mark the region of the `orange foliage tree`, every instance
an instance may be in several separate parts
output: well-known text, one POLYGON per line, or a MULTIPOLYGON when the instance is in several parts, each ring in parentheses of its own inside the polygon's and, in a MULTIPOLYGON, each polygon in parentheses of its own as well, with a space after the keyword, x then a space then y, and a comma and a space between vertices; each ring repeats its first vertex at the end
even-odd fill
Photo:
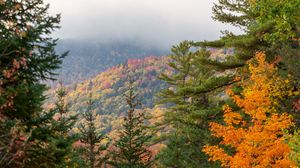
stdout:
POLYGON ((248 80, 242 80, 241 84, 243 91, 239 94, 234 93, 231 89, 227 91, 230 96, 236 104, 241 110, 236 112, 230 107, 228 105, 224 106, 224 125, 214 122, 210 123, 211 130, 213 135, 219 138, 223 138, 219 145, 234 148, 234 152, 229 152, 218 146, 214 146, 206 145, 203 149, 204 152, 210 156, 210 161, 220 161, 223 167, 242 168, 240 167, 247 168, 254 167, 258 168, 267 167, 293 167, 294 164, 288 157, 290 153, 290 149, 288 145, 284 143, 283 134, 282 129, 286 129, 292 126, 293 124, 291 116, 286 113, 278 113, 279 101, 292 94, 291 89, 288 84, 290 81, 281 79, 276 73, 276 69, 273 64, 268 64, 265 60, 265 54, 259 51, 253 61, 248 64, 250 75, 248 80))

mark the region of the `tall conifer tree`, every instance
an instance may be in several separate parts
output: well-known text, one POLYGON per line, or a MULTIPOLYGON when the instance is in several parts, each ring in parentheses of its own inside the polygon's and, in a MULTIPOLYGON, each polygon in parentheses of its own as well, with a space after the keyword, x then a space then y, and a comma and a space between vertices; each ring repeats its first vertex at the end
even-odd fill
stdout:
POLYGON ((218 107, 219 105, 211 101, 218 92, 214 94, 210 93, 202 93, 197 91, 205 89, 208 90, 214 90, 215 87, 218 87, 218 80, 227 80, 231 77, 221 78, 223 79, 214 77, 214 71, 210 67, 201 65, 201 59, 205 58, 209 56, 209 52, 205 50, 198 50, 192 51, 191 46, 187 40, 172 48, 173 54, 169 56, 172 60, 169 64, 175 71, 174 75, 170 76, 162 74, 161 79, 165 81, 169 84, 169 88, 160 92, 161 102, 167 106, 167 110, 164 115, 164 125, 170 125, 172 129, 170 133, 167 133, 166 148, 163 149, 158 156, 160 164, 164 167, 211 167, 216 166, 209 163, 205 154, 198 149, 212 140, 209 135, 208 122, 218 118, 220 109, 218 107))
POLYGON ((34 132, 51 119, 54 112, 47 114, 43 113, 42 107, 42 103, 45 98, 42 93, 46 90, 45 84, 40 84, 42 80, 52 79, 52 76, 61 63, 61 59, 65 56, 56 54, 54 48, 56 45, 57 40, 50 37, 50 33, 57 28, 60 21, 60 15, 50 16, 48 13, 49 6, 44 4, 43 0, 28 0, 24 1, 16 0, 0 0, 0 14, 1 18, 0 27, 0 131, 1 135, 0 144, 0 163, 1 167, 24 167, 24 163, 28 162, 28 152, 38 143, 45 143, 43 138, 33 136, 34 132))
POLYGON ((220 1, 213 6, 213 19, 221 22, 230 24, 239 28, 244 32, 240 35, 234 35, 233 33, 226 31, 221 39, 214 41, 192 42, 193 46, 224 48, 234 48, 235 52, 229 57, 227 61, 221 63, 217 61, 205 60, 209 65, 214 65, 220 69, 236 68, 244 65, 246 61, 253 57, 257 51, 266 51, 269 55, 269 60, 280 54, 280 50, 288 46, 299 49, 300 25, 299 20, 300 14, 299 10, 300 4, 298 0, 285 1, 287 0, 279 1, 271 0, 263 1, 241 0, 218 0, 220 1))
POLYGON ((57 100, 55 104, 55 107, 48 112, 45 112, 36 122, 36 127, 33 131, 29 139, 31 142, 30 146, 25 150, 26 155, 26 159, 24 163, 24 167, 32 168, 37 167, 43 167, 47 168, 54 167, 65 167, 75 165, 80 160, 72 160, 77 155, 73 149, 73 143, 78 139, 78 135, 72 132, 72 128, 73 128, 77 120, 77 115, 69 115, 69 104, 65 100, 66 92, 66 88, 62 87, 56 90, 56 94, 57 100))
POLYGON ((95 125, 96 121, 96 116, 93 112, 92 109, 93 103, 92 98, 92 94, 90 94, 89 99, 87 102, 87 108, 86 112, 82 114, 85 121, 85 123, 84 123, 79 126, 80 134, 80 142, 84 144, 84 148, 86 148, 84 151, 86 160, 89 165, 90 168, 99 167, 101 167, 106 160, 108 159, 106 155, 104 155, 103 151, 105 151, 108 147, 109 143, 107 142, 102 142, 108 139, 107 138, 104 133, 102 133, 98 131, 95 125))
MULTIPOLYGON (((239 68, 244 67, 245 63, 255 55, 254 53, 261 50, 266 51, 268 57, 268 61, 273 61, 278 64, 282 71, 293 75, 297 82, 297 66, 299 63, 299 28, 299 12, 300 3, 296 0, 288 1, 283 0, 279 2, 270 0, 266 1, 236 0, 220 0, 213 6, 214 19, 240 28, 244 32, 240 35, 234 35, 233 33, 226 31, 221 39, 214 41, 190 42, 185 42, 172 49, 173 55, 170 57, 174 60, 169 64, 176 72, 172 77, 164 75, 162 79, 170 84, 170 88, 162 92, 163 103, 170 105, 165 115, 166 123, 170 123, 173 127, 175 137, 168 139, 167 147, 162 152, 160 156, 165 167, 182 167, 181 163, 192 163, 192 161, 180 162, 180 157, 184 158, 183 148, 175 148, 187 142, 183 137, 189 134, 181 129, 188 128, 188 123, 183 118, 192 114, 199 109, 203 108, 207 110, 205 114, 209 114, 214 110, 204 104, 189 111, 189 107, 193 107, 193 94, 196 98, 207 96, 209 100, 226 86, 230 85, 238 81, 234 76, 239 68), (234 51, 226 53, 226 59, 212 59, 210 52, 204 56, 200 54, 197 50, 206 49, 210 50, 215 48, 224 50, 229 49, 234 51), (202 70, 202 72, 210 72, 201 77, 191 78, 194 69, 202 70), (202 79, 202 83, 192 85, 188 83, 192 81, 196 83, 198 79, 202 79), (188 51, 193 47, 196 52, 188 51), (275 59, 277 55, 281 56, 275 59), (289 71, 284 70, 289 69, 289 71)), ((204 117, 204 121, 213 120, 219 118, 213 115, 204 117)), ((221 104, 217 101, 211 101, 207 104, 221 104)), ((295 88, 300 83, 295 82, 295 88)), ((196 122, 198 117, 193 117, 196 122)))
POLYGON ((130 82, 128 91, 124 94, 126 102, 129 107, 125 118, 124 119, 124 125, 123 123, 124 130, 120 132, 118 140, 114 144, 115 150, 112 156, 112 162, 111 162, 114 167, 121 168, 147 168, 151 167, 152 163, 152 155, 148 148, 148 144, 152 136, 150 130, 146 129, 145 122, 144 113, 136 111, 141 104, 137 98, 137 94, 134 93, 133 83, 130 82))
MULTIPOLYGON (((240 29, 242 33, 237 35, 228 31, 224 31, 223 37, 218 40, 210 41, 190 42, 193 47, 233 49, 234 51, 229 55, 225 61, 214 60, 209 57, 202 60, 203 66, 214 66, 216 71, 222 73, 227 70, 236 70, 237 68, 244 67, 245 63, 254 56, 257 51, 264 51, 267 55, 267 61, 271 61, 276 63, 283 75, 290 75, 294 77, 296 81, 300 81, 299 75, 297 73, 300 62, 299 56, 300 46, 300 22, 299 20, 300 14, 299 10, 300 6, 300 0, 281 0, 283 1, 269 0, 262 1, 254 0, 219 0, 213 7, 213 19, 220 22, 230 24, 240 29)), ((233 81, 219 81, 219 87, 226 86, 233 81)), ((299 86, 299 82, 295 82, 295 87, 299 86)))

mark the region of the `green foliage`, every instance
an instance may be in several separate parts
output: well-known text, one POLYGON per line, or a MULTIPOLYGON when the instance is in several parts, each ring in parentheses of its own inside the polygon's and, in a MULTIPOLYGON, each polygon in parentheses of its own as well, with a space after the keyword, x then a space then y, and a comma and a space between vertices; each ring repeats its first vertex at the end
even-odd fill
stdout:
MULTIPOLYGON (((254 2, 250 0, 235 0, 231 1, 227 0, 219 0, 219 2, 214 5, 213 9, 214 19, 223 23, 229 23, 242 29, 244 33, 240 35, 235 35, 232 33, 226 31, 221 39, 214 41, 191 42, 191 45, 205 47, 228 48, 234 48, 234 52, 228 58, 225 62, 213 61, 210 59, 206 60, 206 64, 216 66, 216 70, 233 69, 244 66, 245 62, 253 57, 257 51, 264 51, 267 53, 269 61, 273 59, 280 54, 281 50, 284 46, 292 46, 299 49, 299 36, 300 32, 299 25, 299 0, 294 0, 290 1, 284 0, 278 0, 256 1, 254 2)), ((291 50, 287 50, 288 53, 291 50)), ((284 57, 289 57, 285 55, 284 57)))
POLYGON ((299 38, 300 26, 300 9, 299 11, 300 5, 300 0, 265 0, 263 1, 257 1, 254 5, 253 10, 258 16, 257 20, 260 25, 271 23, 273 27, 271 32, 265 32, 264 37, 265 40, 270 41, 274 43, 279 43, 283 42, 284 43, 289 40, 299 38))
POLYGON ((107 137, 102 133, 98 131, 95 125, 96 121, 96 116, 91 109, 93 104, 92 98, 92 94, 91 93, 89 99, 87 103, 87 108, 86 112, 82 114, 85 121, 84 125, 83 123, 79 126, 80 136, 80 141, 84 146, 82 147, 84 151, 86 163, 88 163, 90 168, 99 167, 101 167, 103 164, 108 158, 103 154, 103 150, 104 151, 108 148, 109 142, 104 142, 102 141, 107 141, 107 137))
MULTIPOLYGON (((230 32, 226 31, 221 39, 214 41, 192 42, 190 44, 195 47, 199 46, 205 48, 209 47, 220 48, 233 48, 234 52, 228 55, 226 59, 221 61, 212 59, 211 56, 201 62, 206 66, 210 66, 214 67, 214 70, 220 72, 218 77, 223 76, 233 83, 235 82, 237 78, 228 78, 228 73, 224 73, 225 70, 231 70, 230 75, 234 74, 239 74, 243 76, 247 76, 247 72, 243 71, 238 71, 244 66, 245 62, 252 59, 256 52, 261 51, 265 51, 268 56, 267 60, 276 64, 279 68, 281 74, 285 77, 294 80, 294 89, 299 91, 299 77, 298 72, 299 56, 299 37, 300 33, 299 24, 300 12, 299 14, 300 1, 296 0, 267 0, 263 1, 257 0, 220 0, 213 6, 214 19, 221 22, 231 24, 242 29, 244 34, 236 35, 230 32)), ((281 108, 290 113, 295 117, 296 125, 299 126, 299 116, 296 109, 292 107, 292 102, 299 99, 297 97, 287 98, 281 103, 281 108)), ((235 88, 237 93, 241 91, 237 88, 235 88)), ((219 81, 219 85, 222 85, 223 81, 219 81)), ((214 91, 215 89, 210 90, 214 91)))
POLYGON ((287 145, 288 144, 292 151, 290 155, 290 159, 294 161, 298 167, 299 165, 300 167, 300 131, 298 130, 299 131, 294 131, 294 133, 292 134, 290 134, 286 131, 285 137, 286 141, 287 145))
MULTIPOLYGON (((60 21, 60 15, 50 16, 48 13, 48 5, 44 4, 43 0, 29 0, 25 1, 13 0, 0 1, 0 14, 1 18, 0 27, 0 106, 1 147, 0 146, 1 167, 24 167, 26 163, 30 162, 34 159, 29 156, 38 156, 41 148, 45 146, 47 135, 37 136, 38 132, 48 127, 55 112, 51 112, 48 114, 44 113, 41 106, 45 98, 42 93, 47 89, 40 81, 50 79, 54 72, 62 62, 61 60, 66 54, 59 55, 55 53, 54 48, 56 45, 57 40, 50 37, 51 32, 57 28, 60 21)), ((26 167, 34 167, 34 165, 26 165, 26 167)), ((44 154, 45 159, 49 159, 44 154)))
POLYGON ((32 133, 29 139, 32 142, 31 147, 26 150, 26 154, 25 167, 64 167, 72 163, 70 161, 75 154, 72 146, 75 141, 78 140, 78 135, 71 132, 71 128, 72 129, 77 119, 77 116, 69 115, 68 104, 66 103, 64 98, 66 94, 65 88, 61 88, 57 90, 57 100, 55 108, 50 110, 50 112, 46 113, 40 118, 34 122, 35 129, 32 130, 32 133))
POLYGON ((166 133, 166 147, 158 155, 159 163, 161 167, 213 167, 218 165, 213 165, 208 162, 206 155, 199 150, 207 143, 212 141, 208 128, 208 122, 212 120, 217 120, 220 115, 219 114, 218 102, 213 102, 214 96, 220 92, 215 92, 215 94, 209 93, 223 87, 219 83, 221 81, 225 82, 228 79, 215 77, 215 72, 212 67, 203 65, 202 60, 207 58, 210 54, 210 52, 203 49, 193 51, 189 42, 185 41, 172 48, 173 55, 170 55, 171 61, 168 65, 173 68, 175 72, 173 75, 162 74, 161 79, 169 84, 169 88, 160 92, 160 103, 167 105, 167 110, 164 115, 164 120, 162 124, 171 126, 171 131, 166 133))
POLYGON ((123 123, 124 130, 120 132, 118 140, 114 144, 115 150, 113 151, 111 164, 115 167, 120 168, 144 168, 151 167, 152 163, 152 155, 148 148, 147 144, 152 137, 151 133, 145 126, 145 122, 144 113, 138 113, 136 110, 141 104, 137 98, 137 94, 134 93, 134 89, 130 83, 129 89, 127 93, 125 93, 125 98, 129 109, 125 118, 124 119, 124 125, 123 123))
MULTIPOLYGON (((228 23, 240 28, 244 31, 242 34, 236 35, 230 32, 226 31, 221 39, 214 41, 210 41, 190 42, 190 46, 208 48, 206 47, 223 48, 229 48, 233 49, 233 52, 228 54, 225 60, 220 60, 212 59, 212 55, 202 60, 203 65, 214 67, 214 70, 219 72, 217 80, 222 76, 224 80, 218 81, 218 85, 223 86, 227 83, 232 84, 236 82, 234 75, 238 74, 244 76, 248 76, 243 69, 246 62, 252 59, 256 52, 263 51, 267 54, 267 61, 273 63, 278 67, 282 77, 295 80, 294 85, 295 89, 299 89, 299 63, 300 59, 299 58, 300 49, 299 44, 300 34, 299 23, 300 14, 299 10, 300 4, 299 0, 225 0, 219 0, 216 4, 215 2, 213 9, 214 19, 223 23, 228 23), (228 76, 227 70, 235 73, 228 73, 234 76, 228 76)), ((297 126, 299 124, 299 116, 295 110, 291 110, 292 103, 300 97, 296 96, 285 101, 282 106, 292 114, 295 118, 297 126)), ((197 88, 201 91, 210 86, 209 82, 207 86, 197 88)), ((215 91, 214 87, 209 91, 215 91)))

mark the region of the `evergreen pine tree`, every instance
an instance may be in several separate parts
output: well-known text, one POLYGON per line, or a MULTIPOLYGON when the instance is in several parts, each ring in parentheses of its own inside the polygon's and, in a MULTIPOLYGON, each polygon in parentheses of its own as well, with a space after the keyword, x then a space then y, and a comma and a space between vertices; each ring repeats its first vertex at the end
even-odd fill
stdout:
POLYGON ((108 159, 106 155, 103 154, 103 150, 104 152, 108 147, 109 143, 107 142, 102 142, 108 139, 107 138, 104 133, 102 133, 98 131, 95 125, 96 120, 96 116, 93 112, 92 109, 93 103, 92 98, 92 94, 90 94, 89 99, 87 102, 87 108, 86 112, 82 114, 83 117, 85 121, 85 123, 80 125, 79 127, 80 133, 80 142, 83 143, 86 148, 84 151, 87 162, 88 163, 90 168, 99 167, 101 167, 106 160, 108 159))
MULTIPOLYGON (((298 88, 300 79, 298 73, 300 61, 299 57, 300 49, 300 22, 299 20, 300 14, 299 10, 300 4, 299 0, 281 0, 283 1, 269 0, 260 1, 252 0, 220 0, 213 6, 213 19, 220 22, 230 24, 239 28, 243 32, 238 35, 228 31, 224 31, 224 35, 220 40, 211 41, 189 42, 193 47, 227 49, 231 49, 234 51, 228 54, 225 60, 220 61, 208 57, 201 60, 203 66, 210 66, 215 68, 215 71, 219 71, 219 77, 226 77, 228 73, 223 73, 229 70, 237 72, 243 67, 245 66, 246 62, 253 58, 256 52, 263 51, 267 54, 267 61, 276 63, 279 68, 282 75, 287 78, 293 78, 295 82, 293 87, 298 88)), ((219 80, 218 83, 219 88, 227 85, 233 83, 235 78, 230 81, 226 80, 225 81, 219 80)), ((294 117, 298 126, 300 122, 300 118, 297 111, 290 110, 290 112, 294 117)), ((289 99, 284 106, 291 106, 292 103, 299 99, 299 96, 289 98, 289 99)), ((205 89, 201 91, 199 92, 207 92, 207 89, 205 89)))
POLYGON ((152 156, 151 152, 147 149, 147 145, 152 137, 151 133, 145 126, 145 121, 144 114, 136 111, 136 110, 141 104, 137 98, 137 94, 134 93, 133 83, 130 83, 129 89, 127 93, 125 93, 125 98, 127 103, 129 107, 126 117, 124 119, 124 125, 123 123, 124 130, 120 132, 118 140, 114 144, 114 148, 116 148, 112 156, 112 160, 111 164, 115 167, 120 168, 144 168, 151 167, 152 163, 152 156))
MULTIPOLYGON (((211 100, 218 92, 214 94, 203 93, 198 91, 203 89, 210 90, 217 87, 218 82, 214 76, 214 71, 210 67, 201 65, 201 59, 209 56, 209 52, 204 50, 191 51, 191 46, 187 40, 172 48, 173 54, 169 56, 172 60, 169 64, 175 71, 174 75, 170 76, 162 74, 161 79, 165 81, 169 84, 169 88, 160 93, 161 98, 160 103, 167 105, 167 110, 164 115, 164 121, 163 125, 171 125, 171 132, 164 136, 166 138, 166 147, 158 155, 160 165, 163 167, 209 167, 217 166, 208 162, 205 154, 198 149, 202 147, 207 143, 213 141, 210 137, 208 125, 208 121, 213 121, 218 119, 220 110, 218 107, 219 105, 211 101, 211 100)), ((227 80, 231 77, 224 78, 221 80, 227 80)))
POLYGON ((299 43, 297 44, 300 34, 300 27, 299 18, 300 14, 299 10, 300 4, 298 0, 285 1, 276 1, 272 0, 262 1, 240 0, 219 0, 219 2, 214 5, 213 9, 214 19, 223 23, 227 23, 240 28, 244 33, 240 35, 234 35, 233 33, 226 31, 221 39, 214 41, 192 42, 190 43, 194 46, 208 47, 223 48, 235 48, 231 58, 230 56, 227 61, 221 63, 217 61, 209 60, 202 60, 208 64, 213 65, 222 70, 230 68, 234 68, 244 66, 245 62, 254 56, 256 51, 265 51, 270 55, 268 60, 270 60, 279 54, 281 49, 282 49, 286 46, 294 47, 299 49, 299 43))
MULTIPOLYGON (((48 13, 49 6, 44 4, 43 0, 29 0, 25 1, 13 0, 0 0, 0 14, 1 18, 0 27, 0 116, 0 132, 1 136, 0 143, 0 167, 24 167, 24 163, 28 162, 28 151, 33 151, 35 146, 40 146, 36 143, 47 143, 35 140, 44 138, 31 135, 44 124, 51 120, 51 118, 54 113, 44 114, 42 108, 42 103, 45 99, 43 93, 46 89, 45 85, 40 81, 51 79, 54 72, 59 66, 65 54, 61 55, 56 54, 54 48, 56 45, 57 40, 50 37, 50 33, 57 28, 60 21, 60 15, 50 16, 48 13)), ((39 155, 36 152, 35 156, 39 155)))
MULTIPOLYGON (((170 84, 170 88, 162 92, 162 102, 170 106, 165 114, 165 124, 171 124, 173 128, 173 136, 167 138, 167 146, 159 155, 163 167, 197 167, 200 165, 192 164, 196 159, 191 159, 185 162, 184 159, 188 160, 187 153, 193 150, 183 148, 183 144, 189 144, 185 137, 192 137, 188 131, 190 123, 196 123, 201 120, 203 124, 200 129, 208 130, 206 121, 218 119, 218 115, 210 115, 214 110, 215 104, 221 103, 217 101, 212 101, 215 95, 225 87, 232 84, 237 81, 233 74, 238 68, 243 67, 248 60, 252 58, 255 52, 262 50, 268 52, 268 61, 273 61, 277 55, 284 57, 282 62, 293 62, 293 64, 279 65, 289 69, 289 75, 292 72, 297 73, 297 66, 299 62, 298 54, 291 53, 299 53, 299 18, 299 1, 296 0, 275 2, 271 0, 267 1, 233 0, 220 0, 214 6, 213 10, 214 14, 214 19, 224 23, 228 23, 241 28, 245 34, 237 35, 226 31, 220 40, 213 41, 193 42, 185 42, 172 49, 173 54, 171 57, 173 61, 169 64, 175 71, 175 75, 171 76, 163 75, 162 79, 170 84), (199 54, 200 49, 212 49, 210 48, 227 49, 231 49, 234 51, 228 54, 225 60, 212 59, 209 54, 199 54), (205 104, 201 101, 200 105, 194 101, 195 99, 208 100, 205 104), (202 111, 203 117, 198 117, 195 113, 202 111), (189 52, 190 47, 195 47, 195 52, 189 52), (191 118, 188 123, 186 118, 191 118), (193 74, 199 74, 199 76, 193 76, 193 74), (281 18, 288 18, 286 21, 281 18), (207 104, 213 105, 211 108, 207 104)), ((201 140, 197 143, 205 141, 205 136, 200 135, 201 140)), ((189 147, 192 145, 185 145, 189 147)), ((200 155, 198 159, 202 158, 200 155)))

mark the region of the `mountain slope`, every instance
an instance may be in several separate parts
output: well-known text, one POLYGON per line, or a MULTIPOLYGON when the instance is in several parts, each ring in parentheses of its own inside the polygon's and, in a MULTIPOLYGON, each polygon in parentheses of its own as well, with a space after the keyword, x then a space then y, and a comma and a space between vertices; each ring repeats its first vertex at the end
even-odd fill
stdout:
POLYGON ((62 68, 58 71, 59 75, 58 79, 62 80, 66 84, 70 84, 82 81, 93 77, 106 69, 111 67, 122 63, 131 58, 143 58, 149 55, 166 55, 167 51, 165 50, 147 46, 140 43, 126 42, 101 43, 93 42, 89 42, 77 40, 60 40, 58 45, 56 49, 59 53, 70 51, 67 57, 63 60, 62 68))
MULTIPOLYGON (((119 130, 123 116, 127 109, 126 103, 122 95, 127 89, 129 80, 133 80, 143 106, 142 108, 151 113, 159 118, 163 109, 159 107, 154 108, 155 96, 159 91, 167 87, 167 84, 157 78, 161 73, 170 74, 170 75, 175 72, 167 65, 170 60, 168 57, 149 56, 142 59, 130 59, 126 62, 110 68, 90 79, 80 83, 76 83, 72 85, 68 85, 68 92, 66 99, 70 106, 70 110, 74 113, 80 114, 85 111, 87 107, 86 103, 91 92, 94 103, 92 110, 99 115, 97 119, 99 127, 105 132, 109 132, 110 135, 119 130)), ((54 105, 55 99, 54 92, 56 91, 52 88, 47 94, 49 98, 45 104, 46 109, 54 105)), ((223 50, 216 50, 210 49, 214 57, 211 59, 223 59, 227 51, 223 50)))
MULTIPOLYGON (((70 104, 71 110, 79 113, 85 110, 86 106, 86 102, 90 93, 93 95, 94 102, 94 110, 99 114, 110 114, 119 116, 126 111, 126 104, 122 95, 126 91, 129 80, 133 81, 143 105, 143 108, 152 108, 154 105, 155 94, 160 90, 166 87, 166 84, 156 78, 160 73, 172 73, 171 68, 167 67, 168 57, 162 57, 150 56, 143 59, 129 59, 126 63, 117 65, 110 68, 91 79, 68 87, 68 93, 66 97, 67 102, 70 104)), ((53 88, 48 94, 49 99, 46 103, 46 107, 52 104, 55 101, 53 88)))

